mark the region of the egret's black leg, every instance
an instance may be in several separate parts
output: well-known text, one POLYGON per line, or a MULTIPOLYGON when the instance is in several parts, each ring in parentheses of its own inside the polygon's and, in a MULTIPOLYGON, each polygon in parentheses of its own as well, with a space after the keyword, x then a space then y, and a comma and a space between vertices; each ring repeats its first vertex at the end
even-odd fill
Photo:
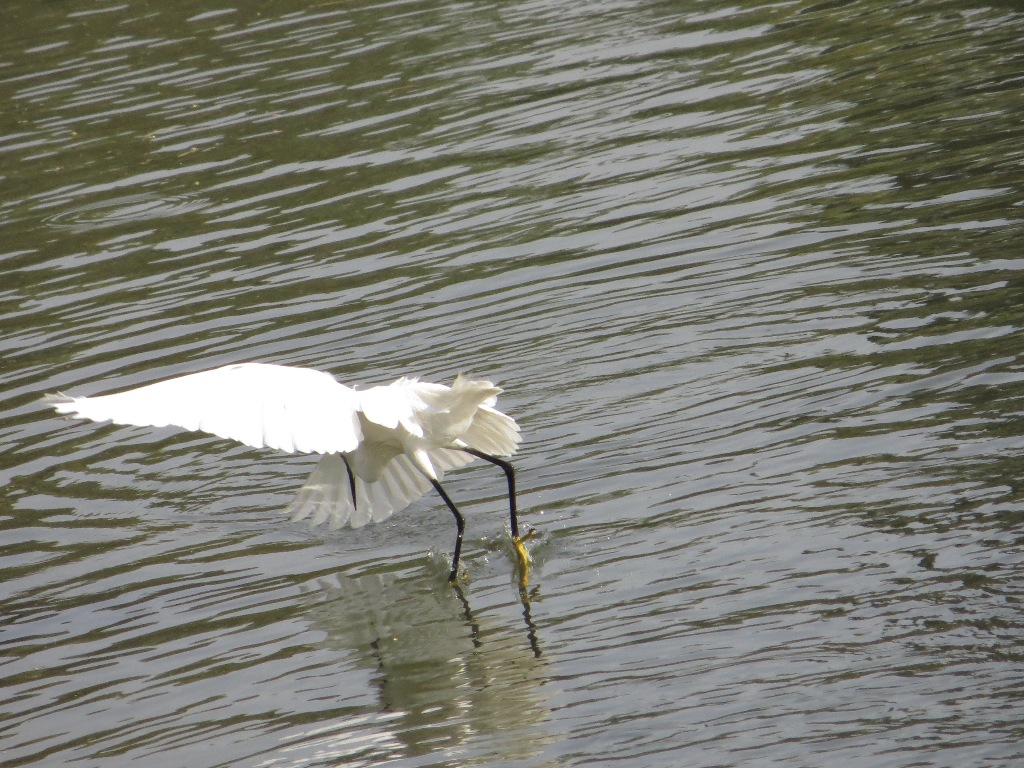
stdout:
POLYGON ((511 463, 497 457, 469 448, 463 448, 464 451, 476 457, 489 462, 501 468, 504 472, 507 478, 509 494, 510 518, 511 532, 514 537, 519 537, 519 532, 517 514, 517 505, 514 468, 511 463))
POLYGON ((448 580, 453 583, 457 580, 459 561, 465 526, 464 518, 438 481, 431 477, 430 482, 452 512, 456 520, 457 526, 457 534, 452 563, 452 569, 448 580))
POLYGON ((342 453, 341 457, 348 471, 349 482, 353 508, 353 512, 357 509, 355 476, 349 463, 346 457, 342 453))
POLYGON ((535 531, 531 530, 524 536, 520 536, 519 531, 517 513, 517 501, 515 485, 515 472, 511 463, 492 455, 469 448, 462 448, 465 452, 500 467, 504 472, 508 481, 510 521, 512 540, 520 566, 520 585, 524 590, 528 586, 531 558, 524 542, 534 535, 535 531))

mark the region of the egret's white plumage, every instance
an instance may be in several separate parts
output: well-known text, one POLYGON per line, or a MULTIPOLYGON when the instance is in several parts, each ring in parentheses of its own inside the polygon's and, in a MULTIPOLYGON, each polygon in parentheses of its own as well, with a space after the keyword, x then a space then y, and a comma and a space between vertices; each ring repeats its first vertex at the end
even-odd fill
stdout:
POLYGON ((47 401, 61 414, 128 425, 161 427, 171 425, 235 440, 253 447, 324 455, 288 510, 294 518, 355 527, 382 520, 421 497, 433 484, 457 518, 460 532, 452 567, 455 577, 463 519, 439 484, 445 472, 482 458, 502 467, 508 477, 513 534, 524 569, 527 561, 516 527, 514 483, 511 465, 497 458, 514 454, 520 441, 519 427, 512 418, 494 408, 500 389, 490 382, 457 377, 451 387, 404 377, 389 385, 360 390, 341 384, 332 375, 316 370, 261 363, 244 363, 182 376, 124 392, 94 397, 47 396, 47 401))

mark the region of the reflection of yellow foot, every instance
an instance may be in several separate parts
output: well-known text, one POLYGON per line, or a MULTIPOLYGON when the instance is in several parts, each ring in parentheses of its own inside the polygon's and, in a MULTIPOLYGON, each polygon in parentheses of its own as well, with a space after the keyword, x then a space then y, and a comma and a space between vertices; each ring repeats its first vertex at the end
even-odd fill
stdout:
POLYGON ((524 535, 512 537, 513 544, 518 558, 520 569, 520 586, 526 588, 529 583, 529 567, 532 560, 524 543, 536 534, 536 530, 531 530, 524 535))

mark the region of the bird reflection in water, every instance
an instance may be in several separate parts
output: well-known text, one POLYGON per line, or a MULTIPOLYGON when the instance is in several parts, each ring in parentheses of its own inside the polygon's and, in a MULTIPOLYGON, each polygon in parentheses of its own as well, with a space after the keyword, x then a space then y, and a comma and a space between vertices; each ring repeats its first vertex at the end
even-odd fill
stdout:
POLYGON ((440 583, 401 578, 391 573, 348 578, 344 576, 321 578, 307 585, 313 627, 325 633, 324 645, 356 659, 356 664, 370 671, 378 702, 378 712, 398 716, 387 721, 390 733, 404 744, 404 756, 432 753, 438 749, 466 747, 469 740, 485 739, 510 759, 524 759, 538 754, 551 739, 542 738, 551 713, 546 704, 545 686, 550 677, 526 593, 520 590, 523 625, 517 633, 496 619, 500 607, 483 614, 474 608, 462 585, 440 589, 440 583))

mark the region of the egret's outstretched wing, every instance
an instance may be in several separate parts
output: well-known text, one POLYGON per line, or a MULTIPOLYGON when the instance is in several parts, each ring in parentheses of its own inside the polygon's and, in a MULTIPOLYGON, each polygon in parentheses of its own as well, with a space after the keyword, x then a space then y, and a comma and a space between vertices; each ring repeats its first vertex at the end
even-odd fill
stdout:
POLYGON ((58 412, 98 421, 109 420, 119 424, 160 427, 171 425, 194 431, 201 431, 259 448, 268 447, 290 452, 325 453, 352 451, 358 446, 362 436, 357 413, 359 404, 355 392, 324 372, 269 364, 243 363, 183 376, 117 394, 93 397, 48 396, 47 400, 58 412))

